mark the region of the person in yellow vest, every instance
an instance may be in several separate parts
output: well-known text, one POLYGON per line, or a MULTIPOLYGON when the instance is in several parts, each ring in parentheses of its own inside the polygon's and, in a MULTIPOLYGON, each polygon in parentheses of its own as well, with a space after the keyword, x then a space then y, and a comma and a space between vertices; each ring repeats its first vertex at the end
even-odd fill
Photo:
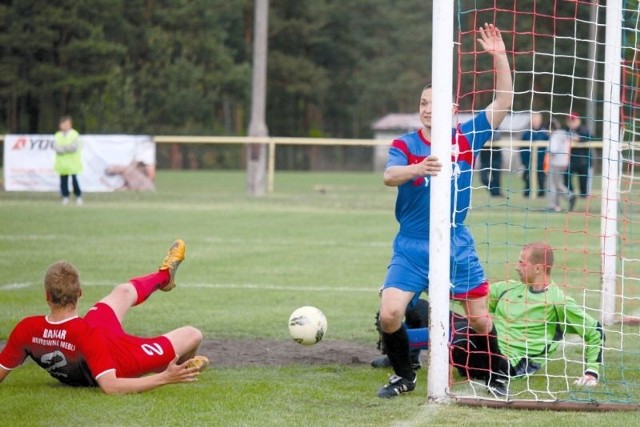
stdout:
POLYGON ((82 159, 81 152, 82 146, 79 134, 72 126, 72 120, 71 116, 62 116, 59 122, 59 131, 55 133, 54 144, 54 149, 56 153, 54 168, 56 172, 60 175, 60 189, 62 197, 62 204, 66 206, 69 202, 69 177, 71 177, 74 193, 77 205, 83 205, 82 194, 77 177, 82 170, 82 159))

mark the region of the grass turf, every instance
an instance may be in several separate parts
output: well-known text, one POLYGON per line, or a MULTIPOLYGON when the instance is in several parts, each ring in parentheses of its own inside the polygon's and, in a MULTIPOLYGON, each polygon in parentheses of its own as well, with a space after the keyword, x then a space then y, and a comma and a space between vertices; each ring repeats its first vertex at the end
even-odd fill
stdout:
MULTIPOLYGON (((243 172, 191 172, 159 171, 156 193, 130 193, 86 194, 84 207, 60 206, 56 193, 0 193, 1 256, 0 268, 0 339, 5 339, 19 318, 46 310, 41 283, 44 270, 52 262, 64 257, 79 267, 85 290, 79 311, 83 312, 115 284, 156 268, 171 240, 179 236, 188 243, 187 260, 179 272, 178 289, 130 312, 124 326, 133 333, 153 335, 187 323, 201 328, 207 337, 287 339, 286 321, 293 308, 308 304, 320 307, 329 319, 329 338, 375 344, 376 334, 371 321, 378 305, 377 291, 384 276, 396 227, 393 211, 396 190, 383 187, 379 173, 277 173, 275 194, 259 198, 247 197, 243 172)), ((434 425, 539 424, 575 425, 575 414, 535 413, 504 410, 425 405, 426 383, 423 370, 416 393, 386 402, 375 397, 375 390, 386 381, 387 372, 364 367, 327 367, 295 366, 272 368, 213 369, 205 372, 197 384, 169 386, 140 395, 112 397, 95 390, 64 388, 31 363, 9 376, 0 387, 0 401, 6 412, 0 424, 125 425, 434 425)), ((490 280, 514 277, 513 267, 523 242, 546 239, 561 249, 558 262, 565 266, 556 276, 558 281, 596 288, 598 259, 584 260, 599 252, 599 205, 592 200, 579 203, 577 215, 543 214, 544 201, 523 199, 519 192, 519 181, 505 176, 506 199, 490 199, 482 188, 474 192, 474 208, 468 218, 490 280)), ((636 422, 631 413, 580 414, 581 419, 594 425, 636 422)), ((628 380, 639 383, 635 372, 628 380)))

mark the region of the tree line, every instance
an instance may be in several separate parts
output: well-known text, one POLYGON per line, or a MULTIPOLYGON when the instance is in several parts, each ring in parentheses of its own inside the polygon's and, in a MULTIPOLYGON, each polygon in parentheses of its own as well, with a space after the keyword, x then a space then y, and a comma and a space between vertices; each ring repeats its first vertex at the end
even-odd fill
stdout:
MULTIPOLYGON (((0 4, 0 133, 52 133, 61 114, 72 114, 78 129, 85 133, 128 133, 202 135, 246 135, 250 98, 254 0, 54 0, 15 0, 0 4)), ((372 137, 371 123, 389 112, 416 112, 419 91, 429 79, 432 61, 438 60, 430 57, 432 0, 362 0, 355 2, 328 0, 270 0, 267 87, 267 123, 270 134, 279 136, 372 137)), ((475 39, 472 30, 485 22, 496 22, 504 32, 515 73, 516 96, 514 110, 583 108, 589 97, 584 93, 589 37, 589 8, 582 2, 517 1, 519 11, 513 12, 514 1, 477 0, 458 2, 456 25, 460 39, 460 81, 456 83, 462 110, 486 106, 485 92, 477 88, 492 84, 482 72, 492 66, 473 54, 475 39), (476 73, 477 83, 468 71, 476 73)))

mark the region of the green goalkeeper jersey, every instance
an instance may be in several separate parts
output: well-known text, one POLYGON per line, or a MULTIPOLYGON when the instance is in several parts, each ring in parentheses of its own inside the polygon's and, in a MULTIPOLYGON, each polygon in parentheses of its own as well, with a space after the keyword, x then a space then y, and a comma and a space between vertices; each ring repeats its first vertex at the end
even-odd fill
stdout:
POLYGON ((566 296, 560 288, 553 283, 542 291, 534 291, 520 281, 510 280, 492 284, 490 288, 489 303, 489 310, 493 317, 501 353, 509 358, 510 364, 514 367, 533 363, 541 367, 547 362, 547 357, 556 351, 565 333, 572 333, 581 336, 585 343, 585 373, 592 373, 598 376, 602 358, 602 349, 604 338, 601 327, 597 321, 590 316, 570 297, 566 296))

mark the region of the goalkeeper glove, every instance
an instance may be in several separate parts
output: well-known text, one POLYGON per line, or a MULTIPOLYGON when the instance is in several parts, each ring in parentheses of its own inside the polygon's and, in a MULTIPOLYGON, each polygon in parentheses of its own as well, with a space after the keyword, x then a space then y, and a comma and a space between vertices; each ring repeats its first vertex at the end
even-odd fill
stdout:
POLYGON ((592 387, 597 385, 598 381, 597 377, 591 373, 585 373, 583 376, 575 380, 574 383, 575 385, 580 386, 592 387))

